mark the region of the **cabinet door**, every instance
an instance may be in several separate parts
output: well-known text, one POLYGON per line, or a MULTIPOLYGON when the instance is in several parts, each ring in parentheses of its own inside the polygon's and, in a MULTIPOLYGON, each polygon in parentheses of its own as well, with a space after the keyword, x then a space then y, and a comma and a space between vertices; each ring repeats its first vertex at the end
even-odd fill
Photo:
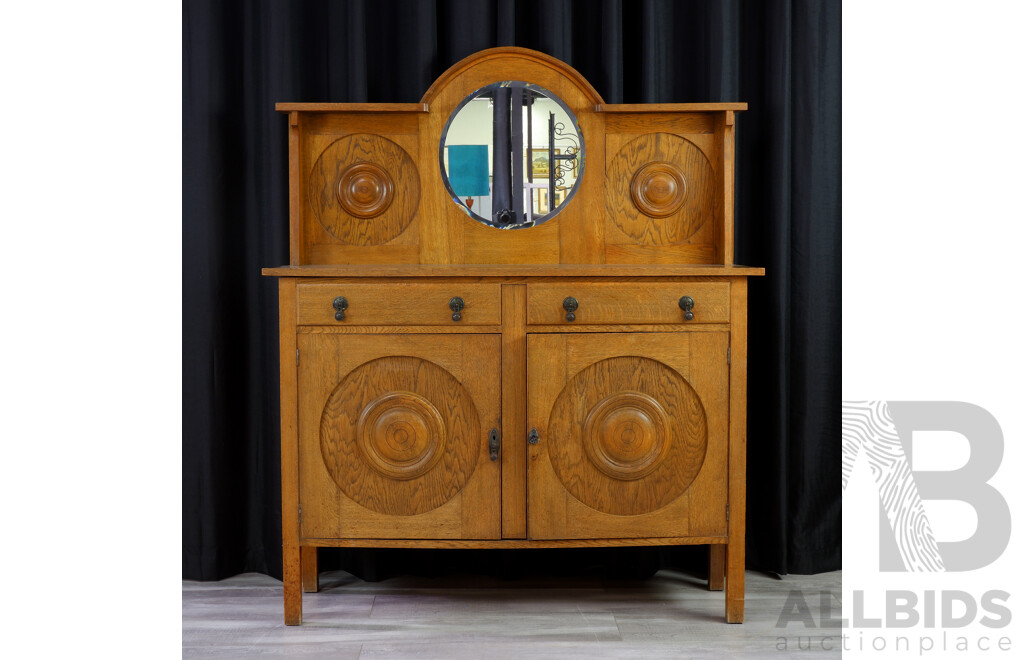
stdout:
POLYGON ((441 334, 368 335, 313 333, 299 333, 299 480, 302 538, 390 538, 487 539, 500 537, 500 461, 491 461, 488 444, 490 429, 500 429, 500 335, 441 334))
POLYGON ((538 431, 539 442, 529 445, 528 534, 533 539, 557 539, 725 536, 726 530, 728 402, 727 332, 693 332, 682 333, 564 334, 533 334, 528 337, 528 425, 538 431))

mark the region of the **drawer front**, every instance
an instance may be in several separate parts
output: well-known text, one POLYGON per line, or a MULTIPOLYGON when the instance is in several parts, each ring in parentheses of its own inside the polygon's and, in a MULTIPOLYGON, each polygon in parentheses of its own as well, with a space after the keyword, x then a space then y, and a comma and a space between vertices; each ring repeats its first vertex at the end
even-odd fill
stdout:
POLYGON ((650 324, 723 323, 729 321, 729 282, 658 282, 650 283, 629 281, 625 282, 591 282, 541 283, 528 285, 528 323, 541 325, 562 324, 650 324), (687 320, 685 311, 680 305, 680 299, 686 296, 693 298, 692 320, 687 320), (564 302, 566 298, 574 298, 577 303, 573 321, 568 320, 564 302))
POLYGON ((390 283, 382 284, 360 283, 349 284, 327 283, 310 283, 297 285, 297 324, 302 325, 428 325, 496 325, 500 323, 500 285, 481 283, 390 283), (464 300, 464 306, 459 312, 460 320, 454 321, 450 302, 455 296, 464 300), (344 298, 340 311, 334 306, 337 298, 344 298), (339 321, 336 317, 341 315, 345 317, 339 321))

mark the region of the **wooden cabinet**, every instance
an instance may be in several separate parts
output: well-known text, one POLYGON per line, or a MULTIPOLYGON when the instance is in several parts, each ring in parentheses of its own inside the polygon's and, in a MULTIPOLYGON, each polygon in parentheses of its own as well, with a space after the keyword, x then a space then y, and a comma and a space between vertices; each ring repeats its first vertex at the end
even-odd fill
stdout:
POLYGON ((317 547, 506 548, 699 544, 710 546, 710 589, 725 589, 726 621, 743 619, 747 279, 764 271, 732 264, 732 128, 742 104, 608 105, 573 69, 544 55, 512 47, 474 54, 443 75, 417 104, 279 104, 290 120, 291 264, 263 271, 279 280, 285 622, 301 623, 302 591, 317 590, 317 547), (480 134, 497 135, 502 121, 511 128, 511 152, 456 139, 460 113, 473 102, 474 113, 495 104, 510 110, 480 134), (517 106, 546 120, 551 141, 571 132, 569 147, 539 143, 516 127, 517 106), (457 161, 495 153, 473 182, 462 181, 457 161))

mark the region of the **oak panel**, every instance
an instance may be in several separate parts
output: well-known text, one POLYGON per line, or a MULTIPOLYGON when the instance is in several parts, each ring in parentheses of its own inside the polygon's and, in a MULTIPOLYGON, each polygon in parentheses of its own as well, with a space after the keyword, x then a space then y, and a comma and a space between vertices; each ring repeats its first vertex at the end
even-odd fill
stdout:
POLYGON ((499 367, 500 343, 499 335, 368 335, 357 338, 351 335, 299 334, 299 454, 301 530, 302 538, 500 538, 500 464, 488 458, 488 431, 499 426, 500 384, 493 375, 499 367))
POLYGON ((714 128, 713 114, 705 112, 672 113, 658 112, 659 113, 625 114, 613 114, 609 113, 605 120, 608 133, 631 133, 635 134, 657 132, 684 134, 705 134, 713 132, 714 128))
POLYGON ((399 236, 409 225, 417 211, 420 197, 419 174, 411 157, 401 146, 381 136, 368 134, 354 134, 339 138, 326 147, 315 160, 308 179, 309 200, 314 216, 330 235, 343 243, 366 246, 383 244, 399 236))
POLYGON ((528 531, 530 539, 613 538, 700 535, 690 529, 691 518, 702 528, 713 517, 723 532, 725 523, 725 481, 714 478, 725 471, 728 425, 724 416, 706 414, 708 405, 727 397, 728 375, 726 363, 727 331, 701 333, 608 335, 529 335, 528 340, 528 424, 539 431, 539 443, 530 446, 528 531), (661 453, 656 442, 639 438, 658 432, 645 420, 657 416, 635 403, 643 397, 652 399, 664 409, 671 429, 662 440, 681 457, 672 464, 664 457, 654 470, 646 471, 644 454, 661 453), (608 417, 607 408, 621 404, 618 419, 598 420, 598 442, 607 445, 607 455, 620 463, 622 482, 611 489, 609 472, 594 476, 601 459, 587 453, 585 434, 589 417, 608 417), (696 396, 688 396, 678 385, 683 379, 696 396), (645 494, 639 484, 647 480, 651 490, 645 494), (705 454, 698 451, 704 434, 705 454), (639 449, 630 461, 630 446, 639 449), (637 468, 630 475, 630 463, 637 468))
POLYGON ((675 134, 665 133, 651 133, 638 136, 609 157, 606 172, 606 216, 627 236, 638 243, 648 245, 671 245, 681 243, 692 236, 706 223, 713 221, 716 206, 714 169, 705 154, 692 142, 675 134), (667 182, 678 178, 679 185, 661 204, 639 204, 635 192, 638 177, 650 176, 649 170, 655 163, 660 170, 655 181, 667 182), (661 218, 661 213, 671 208, 679 209, 661 218), (653 210, 658 217, 648 214, 653 210))
POLYGON ((527 530, 526 454, 526 284, 507 284, 502 286, 502 314, 503 318, 501 383, 502 397, 502 538, 525 538, 527 530))

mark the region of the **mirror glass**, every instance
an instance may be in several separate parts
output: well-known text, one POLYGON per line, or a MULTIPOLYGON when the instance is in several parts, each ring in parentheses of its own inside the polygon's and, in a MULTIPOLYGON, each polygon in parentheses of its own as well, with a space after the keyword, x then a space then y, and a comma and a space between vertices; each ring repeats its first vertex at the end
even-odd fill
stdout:
POLYGON ((453 200, 474 219, 491 226, 504 229, 518 229, 540 224, 551 218, 569 203, 582 178, 585 160, 583 139, 576 118, 560 98, 539 86, 520 81, 505 81, 491 84, 471 94, 455 108, 442 133, 440 153, 440 167, 445 185, 453 200))

